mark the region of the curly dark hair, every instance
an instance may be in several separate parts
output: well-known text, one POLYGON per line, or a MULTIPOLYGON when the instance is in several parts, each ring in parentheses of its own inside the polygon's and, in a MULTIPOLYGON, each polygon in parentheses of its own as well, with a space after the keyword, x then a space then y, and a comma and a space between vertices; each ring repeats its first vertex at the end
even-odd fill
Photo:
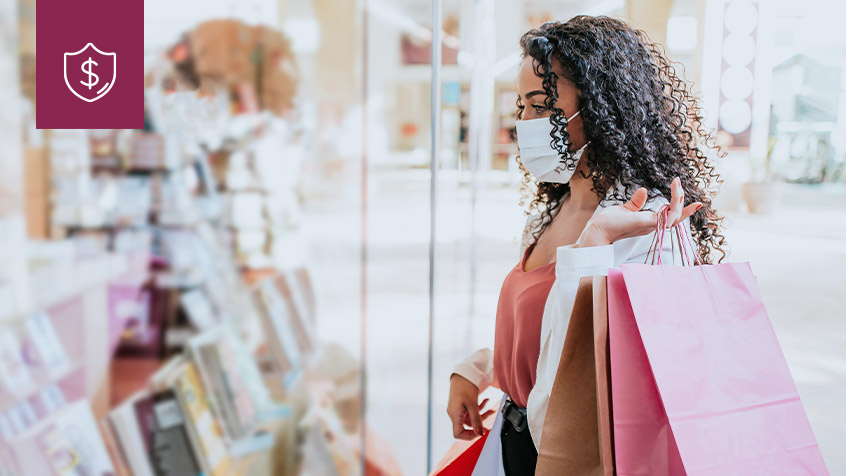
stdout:
MULTIPOLYGON (((702 149, 718 150, 709 130, 705 130, 697 98, 691 93, 660 45, 652 42, 644 32, 633 28, 622 21, 606 17, 577 16, 566 22, 549 22, 524 34, 520 41, 523 57, 529 56, 535 60, 535 74, 542 78, 546 94, 545 107, 551 112, 552 144, 559 152, 563 164, 572 169, 578 164, 562 148, 570 147, 564 111, 556 106, 558 77, 553 68, 557 62, 580 93, 578 101, 585 137, 591 143, 583 155, 591 172, 593 188, 604 204, 609 184, 623 183, 626 197, 619 196, 621 191, 612 191, 606 198, 625 202, 639 186, 647 188, 651 198, 659 194, 669 197, 672 178, 680 177, 686 200, 703 202, 702 208, 690 217, 691 233, 697 244, 697 253, 702 263, 711 263, 713 251, 721 252, 718 262, 726 256, 721 228, 723 218, 713 209, 711 199, 722 181, 702 149)), ((521 162, 524 195, 534 196, 526 213, 540 212, 541 225, 535 233, 535 240, 551 222, 553 213, 569 189, 569 184, 540 182, 536 184, 521 162)), ((522 117, 523 105, 518 97, 517 119, 522 117)))

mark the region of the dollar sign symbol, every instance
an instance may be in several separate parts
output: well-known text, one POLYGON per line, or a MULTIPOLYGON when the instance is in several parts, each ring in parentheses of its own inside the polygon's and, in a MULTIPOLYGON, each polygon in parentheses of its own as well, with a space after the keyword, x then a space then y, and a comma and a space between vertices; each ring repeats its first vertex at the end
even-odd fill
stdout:
POLYGON ((89 90, 99 82, 99 76, 92 72, 92 64, 97 67, 98 63, 94 61, 89 57, 81 66, 81 70, 88 75, 88 82, 80 81, 81 84, 88 87, 89 90), (94 79, 92 81, 92 75, 94 79), (86 70, 86 65, 88 67, 86 70))

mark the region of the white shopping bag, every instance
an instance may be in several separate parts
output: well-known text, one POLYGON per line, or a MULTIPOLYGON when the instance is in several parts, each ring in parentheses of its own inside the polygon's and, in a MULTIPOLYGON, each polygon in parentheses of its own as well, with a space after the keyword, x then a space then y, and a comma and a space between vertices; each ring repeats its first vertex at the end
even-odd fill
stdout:
POLYGON ((496 418, 484 445, 474 469, 472 476, 505 476, 502 457, 501 432, 503 421, 502 409, 508 397, 504 395, 498 408, 496 418))

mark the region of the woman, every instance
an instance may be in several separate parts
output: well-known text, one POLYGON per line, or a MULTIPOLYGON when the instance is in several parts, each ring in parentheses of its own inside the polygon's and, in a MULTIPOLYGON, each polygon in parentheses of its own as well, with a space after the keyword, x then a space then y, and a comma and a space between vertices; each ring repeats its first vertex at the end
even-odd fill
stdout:
MULTIPOLYGON (((451 378, 448 412, 457 438, 469 439, 483 433, 481 421, 490 411, 480 415, 479 392, 494 384, 508 395, 501 437, 505 472, 509 475, 534 474, 545 414, 580 276, 599 274, 627 262, 644 262, 652 243, 659 207, 670 204, 668 227, 681 222, 690 229, 701 261, 709 264, 715 251, 725 256, 720 228, 721 219, 712 207, 710 197, 719 180, 701 148, 713 146, 710 135, 703 129, 696 101, 657 45, 650 42, 644 33, 612 18, 579 16, 564 23, 549 22, 521 37, 523 55, 517 80, 517 139, 525 188, 537 182, 524 235, 522 259, 505 279, 498 304, 494 351, 481 349, 456 366, 451 378)), ((669 239, 663 253, 672 253, 669 239)), ((670 254, 663 261, 674 261, 670 254)))

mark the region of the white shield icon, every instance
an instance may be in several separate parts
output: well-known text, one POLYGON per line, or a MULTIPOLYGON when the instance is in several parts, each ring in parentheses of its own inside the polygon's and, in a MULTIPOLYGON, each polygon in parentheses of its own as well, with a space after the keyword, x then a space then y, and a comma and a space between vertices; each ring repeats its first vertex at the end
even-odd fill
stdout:
POLYGON ((70 53, 64 53, 64 75, 65 83, 74 95, 87 102, 93 102, 99 99, 109 92, 114 84, 116 77, 116 53, 107 53, 100 50, 92 43, 88 43, 78 51, 70 53))

